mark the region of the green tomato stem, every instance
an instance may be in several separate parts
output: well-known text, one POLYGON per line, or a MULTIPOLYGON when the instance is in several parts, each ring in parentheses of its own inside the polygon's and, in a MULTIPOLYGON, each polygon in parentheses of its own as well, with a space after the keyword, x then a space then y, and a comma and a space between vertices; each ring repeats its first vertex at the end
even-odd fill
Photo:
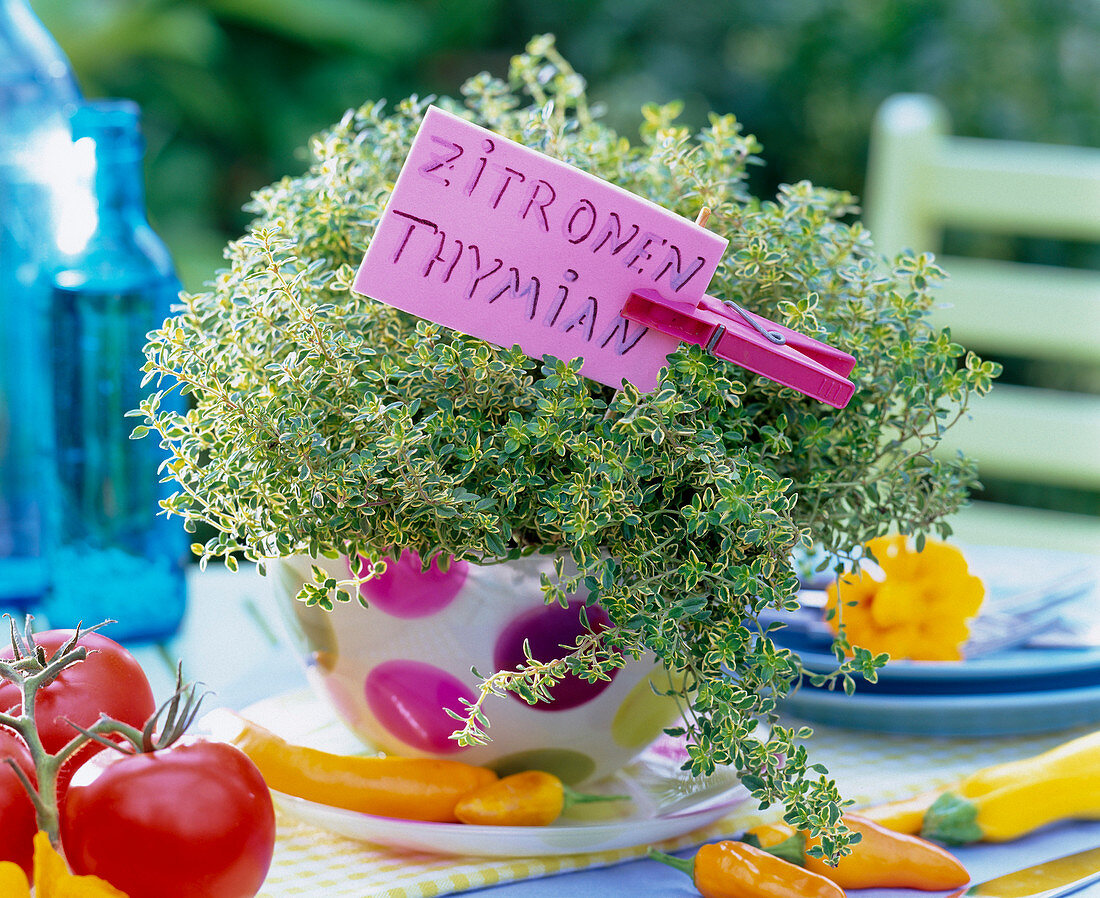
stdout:
POLYGON ((35 699, 39 688, 54 679, 68 665, 84 660, 87 651, 82 647, 68 656, 59 656, 36 672, 27 673, 34 665, 27 665, 12 677, 7 674, 16 670, 13 665, 0 672, 4 677, 20 686, 22 698, 21 716, 4 721, 22 737, 27 746, 34 764, 37 786, 32 785, 22 771, 18 771, 20 780, 28 794, 35 810, 38 829, 46 833, 54 846, 59 848, 59 813, 57 797, 57 777, 61 763, 47 752, 39 736, 35 719, 35 699))

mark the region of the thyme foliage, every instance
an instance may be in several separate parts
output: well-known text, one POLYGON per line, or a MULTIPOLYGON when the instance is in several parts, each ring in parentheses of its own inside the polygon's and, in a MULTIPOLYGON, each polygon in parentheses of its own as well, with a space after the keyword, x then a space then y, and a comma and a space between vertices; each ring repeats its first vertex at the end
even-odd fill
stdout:
MULTIPOLYGON (((158 387, 191 395, 194 408, 180 415, 156 392, 141 408, 147 423, 173 451, 166 473, 179 487, 164 507, 189 525, 211 524, 218 534, 196 549, 204 561, 237 553, 257 562, 298 553, 383 555, 393 546, 487 563, 537 551, 569 556, 578 573, 544 585, 549 602, 579 591, 601 602, 616 625, 554 666, 532 664, 527 676, 486 679, 482 698, 506 688, 536 699, 568 669, 594 679, 646 650, 655 653, 675 676, 690 735, 690 768, 699 774, 732 763, 762 803, 785 802, 790 823, 827 832, 826 853, 844 844, 836 786, 807 756, 799 733, 777 725, 774 708, 801 675, 798 659, 771 641, 755 617, 763 607, 793 607, 797 583, 788 559, 798 543, 844 549, 890 530, 947 533, 941 518, 964 500, 975 473, 967 461, 933 459, 930 452, 945 427, 991 385, 994 367, 969 355, 926 321, 939 271, 929 255, 905 256, 883 268, 862 225, 845 222, 855 208, 852 196, 802 183, 784 187, 774 201, 755 200, 745 189, 745 171, 761 149, 731 115, 715 116, 699 135, 675 125, 676 105, 648 106, 638 145, 604 127, 585 101, 585 84, 544 36, 513 60, 510 84, 482 73, 463 86, 463 101, 436 100, 439 105, 692 218, 703 205, 730 244, 709 291, 853 352, 857 393, 846 410, 834 410, 685 345, 673 355, 655 392, 615 391, 577 375, 578 362, 529 358, 413 317, 350 291, 350 285, 429 100, 411 97, 387 115, 381 103, 367 104, 312 140, 309 172, 258 191, 250 208, 257 216, 249 233, 226 248, 227 265, 205 293, 183 296, 179 313, 149 338, 145 371, 158 387)), ((298 598, 328 606, 350 591, 321 573, 298 598)), ((481 703, 465 719, 461 739, 485 738, 481 703)), ((864 652, 842 666, 837 677, 877 663, 864 652)))

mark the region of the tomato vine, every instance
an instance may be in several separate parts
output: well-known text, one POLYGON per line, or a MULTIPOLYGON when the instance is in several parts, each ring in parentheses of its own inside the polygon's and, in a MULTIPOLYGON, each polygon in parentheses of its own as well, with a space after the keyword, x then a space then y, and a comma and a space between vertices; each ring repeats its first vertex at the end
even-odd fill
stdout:
MULTIPOLYGON (((88 637, 110 622, 104 622, 85 629, 79 627, 52 652, 34 634, 32 616, 27 616, 21 631, 13 618, 10 623, 11 659, 0 659, 0 679, 18 689, 19 703, 0 713, 0 725, 16 733, 28 749, 33 765, 33 780, 13 756, 3 758, 18 779, 33 805, 39 831, 46 832, 55 848, 60 845, 60 795, 74 762, 104 748, 127 752, 150 752, 166 747, 179 738, 194 719, 203 697, 194 685, 183 686, 181 669, 177 674, 177 690, 151 717, 143 693, 151 704, 152 691, 136 663, 120 645, 103 637, 94 649, 85 643, 88 637), (131 662, 131 680, 135 669, 140 676, 138 683, 122 684, 141 692, 126 710, 127 721, 73 705, 60 721, 73 733, 59 748, 55 721, 43 720, 39 709, 43 693, 68 670, 88 661, 90 654, 113 648, 131 662), (76 722, 77 713, 99 715, 89 727, 76 722)), ((102 677, 115 675, 116 667, 106 666, 102 677)), ((83 691, 75 697, 78 702, 86 699, 83 691)))

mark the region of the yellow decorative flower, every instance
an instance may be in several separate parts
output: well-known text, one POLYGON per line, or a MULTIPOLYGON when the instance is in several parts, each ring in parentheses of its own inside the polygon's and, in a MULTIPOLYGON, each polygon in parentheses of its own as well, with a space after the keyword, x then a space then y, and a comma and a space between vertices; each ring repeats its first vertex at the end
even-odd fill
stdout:
POLYGON ((18 864, 10 861, 0 861, 0 894, 12 898, 30 898, 30 888, 25 874, 18 864))
POLYGON ((828 587, 827 618, 835 632, 843 620, 850 643, 876 653, 886 652, 894 659, 927 660, 960 660, 962 646, 969 636, 969 620, 978 613, 985 594, 983 581, 969 573, 966 560, 956 547, 929 539, 920 553, 906 536, 894 535, 872 540, 865 545, 880 570, 875 571, 865 567, 859 573, 846 575, 828 587))
MULTIPOLYGON (((125 894, 97 876, 76 876, 70 872, 64 859, 52 846, 46 833, 40 832, 34 836, 34 868, 33 875, 36 898, 128 898, 125 894)), ((12 862, 2 861, 0 865, 0 894, 6 898, 31 898, 30 885, 23 870, 12 862)))

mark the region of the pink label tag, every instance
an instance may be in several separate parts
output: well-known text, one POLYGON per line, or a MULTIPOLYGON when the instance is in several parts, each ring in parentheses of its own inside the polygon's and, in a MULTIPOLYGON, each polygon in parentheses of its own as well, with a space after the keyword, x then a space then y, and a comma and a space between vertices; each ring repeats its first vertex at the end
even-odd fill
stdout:
POLYGON ((583 375, 619 389, 624 378, 644 392, 655 389, 658 371, 681 341, 620 317, 620 311, 633 289, 651 288, 668 297, 693 302, 703 297, 728 241, 686 219, 618 187, 432 106, 425 116, 355 280, 355 290, 413 314, 504 347, 517 344, 530 357, 583 358, 583 375))

